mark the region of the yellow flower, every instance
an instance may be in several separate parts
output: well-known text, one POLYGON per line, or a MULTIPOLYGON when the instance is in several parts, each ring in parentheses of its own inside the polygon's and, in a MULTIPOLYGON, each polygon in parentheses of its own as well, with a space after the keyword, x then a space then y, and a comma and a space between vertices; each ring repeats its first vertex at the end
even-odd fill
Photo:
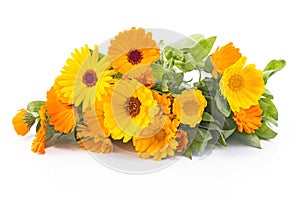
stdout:
POLYGON ((73 98, 74 86, 73 88, 75 77, 76 77, 79 70, 84 62, 90 54, 90 51, 88 45, 84 45, 86 46, 80 48, 80 50, 79 50, 75 48, 74 52, 71 53, 71 58, 67 59, 66 64, 63 68, 61 72, 62 74, 56 79, 55 90, 57 96, 58 96, 59 100, 70 105, 71 104, 73 103, 73 98))
POLYGON ((76 137, 77 137, 79 146, 87 150, 98 153, 109 153, 113 151, 113 146, 111 141, 110 138, 104 137, 100 134, 96 132, 89 127, 84 125, 78 125, 77 132, 78 130, 76 137))
POLYGON ((242 56, 240 52, 239 53, 239 49, 234 47, 232 42, 231 42, 226 45, 220 48, 218 47, 214 53, 212 54, 211 59, 213 63, 214 68, 212 73, 215 78, 219 77, 218 76, 218 72, 222 75, 227 68, 237 62, 242 56))
POLYGON ((221 92, 225 98, 226 97, 233 112, 239 112, 239 108, 247 109, 253 105, 257 105, 258 101, 265 90, 262 71, 256 69, 254 64, 251 64, 244 67, 246 61, 246 57, 243 57, 234 64, 225 70, 225 71, 220 82, 220 86, 221 92))
POLYGON ((112 138, 118 140, 123 138, 123 142, 127 142, 134 136, 139 135, 142 129, 149 125, 151 119, 155 116, 158 111, 157 102, 153 98, 151 90, 135 80, 131 80, 120 80, 116 85, 112 93, 111 97, 104 101, 104 125, 111 133, 112 138))
POLYGON ((111 40, 111 44, 108 50, 108 54, 109 60, 113 63, 111 63, 115 70, 120 72, 120 73, 124 74, 131 69, 136 67, 140 65, 149 64, 156 62, 160 56, 159 49, 156 45, 156 42, 152 38, 152 34, 148 33, 146 34, 144 29, 141 28, 137 29, 133 27, 131 30, 120 32, 118 36, 116 36, 114 40, 111 40))
POLYGON ((110 87, 110 84, 115 81, 111 78, 115 71, 108 70, 109 64, 106 59, 106 57, 102 58, 98 63, 98 47, 96 44, 92 55, 88 55, 80 66, 76 65, 77 66, 68 65, 64 67, 61 75, 56 79, 56 83, 54 88, 59 97, 62 96, 66 97, 68 100, 67 104, 74 104, 75 108, 82 104, 82 110, 84 111, 89 105, 93 105, 96 100, 100 101, 102 100, 102 96, 106 94, 106 88, 110 87))
POLYGON ((35 122, 35 119, 33 115, 25 110, 26 109, 21 109, 14 117, 12 121, 15 130, 17 134, 23 136, 27 134, 32 126, 35 122))
POLYGON ((77 109, 72 106, 68 105, 67 104, 60 101, 57 97, 54 91, 53 86, 47 93, 47 100, 45 104, 45 107, 47 111, 47 116, 49 116, 49 124, 54 126, 54 129, 60 132, 61 133, 66 133, 73 132, 76 126, 76 121, 78 120, 78 116, 77 109))
POLYGON ((34 138, 31 149, 34 153, 38 153, 43 154, 45 153, 45 149, 46 135, 46 110, 45 106, 42 106, 39 111, 40 121, 40 127, 35 136, 35 140, 34 138))
POLYGON ((148 65, 145 65, 141 66, 134 68, 131 70, 125 73, 122 78, 125 79, 135 79, 139 82, 147 87, 151 88, 155 83, 156 82, 155 77, 151 72, 152 68, 152 67, 148 65))
POLYGON ((160 160, 168 156, 174 156, 174 151, 175 151, 178 144, 176 140, 175 141, 177 128, 179 126, 179 122, 176 118, 172 121, 168 118, 166 118, 166 121, 163 128, 156 134, 150 137, 145 138, 135 137, 133 139, 133 144, 135 147, 135 149, 138 153, 141 158, 148 158, 153 157, 154 160, 160 160))
POLYGON ((95 109, 93 109, 90 107, 83 113, 84 123, 92 130, 103 137, 108 137, 110 136, 110 132, 108 130, 104 125, 104 115, 103 106, 103 102, 99 102, 97 101, 96 100, 95 109))
POLYGON ((178 130, 176 133, 176 138, 175 138, 178 144, 178 145, 176 149, 177 152, 182 152, 186 147, 188 143, 188 137, 187 132, 186 132, 182 130, 178 130))
POLYGON ((240 109, 239 112, 235 112, 233 118, 235 121, 238 127, 238 131, 240 132, 244 132, 243 131, 249 134, 253 133, 261 127, 262 125, 261 120, 262 122, 262 111, 259 105, 254 105, 247 109, 240 109))
POLYGON ((207 102, 205 98, 200 90, 192 89, 190 90, 184 90, 182 93, 175 97, 173 105, 173 113, 175 114, 182 124, 184 124, 188 125, 193 128, 194 127, 201 122, 203 113, 206 106, 207 106, 207 102))
POLYGON ((171 119, 172 121, 172 118, 170 114, 171 101, 170 98, 171 95, 164 94, 160 95, 160 94, 154 91, 152 91, 152 94, 154 98, 157 102, 159 109, 157 113, 151 121, 148 126, 143 129, 138 137, 141 138, 145 138, 153 136, 160 132, 163 128, 166 122, 167 118, 171 119))

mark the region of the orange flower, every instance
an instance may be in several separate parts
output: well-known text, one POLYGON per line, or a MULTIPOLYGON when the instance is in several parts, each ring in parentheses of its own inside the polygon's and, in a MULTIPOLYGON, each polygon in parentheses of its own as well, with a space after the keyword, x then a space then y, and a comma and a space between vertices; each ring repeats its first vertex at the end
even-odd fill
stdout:
POLYGON ((133 140, 133 144, 135 147, 135 149, 138 153, 141 158, 148 158, 152 157, 155 160, 160 160, 168 156, 174 156, 174 151, 175 151, 178 144, 176 140, 175 140, 177 128, 179 126, 179 122, 176 118, 172 121, 168 118, 167 117, 163 128, 159 132, 154 135, 150 137, 143 138, 139 137, 134 137, 133 140))
POLYGON ((32 126, 35 122, 35 119, 33 115, 25 110, 26 109, 21 109, 14 117, 12 121, 15 130, 17 134, 23 136, 27 134, 32 126))
POLYGON ((157 61, 160 55, 159 50, 158 46, 157 48, 156 43, 152 38, 152 34, 148 33, 146 34, 144 29, 141 28, 137 29, 133 27, 131 30, 126 31, 119 33, 119 35, 115 37, 115 39, 110 42, 111 44, 108 50, 108 57, 112 64, 115 70, 123 74, 134 68, 138 66, 147 64, 151 64, 157 61))
POLYGON ((46 111, 47 109, 47 114, 50 118, 49 120, 49 124, 53 125, 55 130, 56 130, 62 133, 66 133, 73 132, 75 128, 76 124, 76 120, 78 117, 77 109, 72 106, 69 105, 60 101, 55 93, 53 86, 47 93, 47 100, 45 105, 46 111))
POLYGON ((77 137, 79 146, 87 150, 98 153, 109 153, 113 151, 113 146, 110 138, 104 137, 100 134, 96 132, 89 127, 84 125, 78 125, 77 131, 78 130, 76 137, 77 137))
POLYGON ((155 83, 156 82, 155 77, 151 72, 152 68, 152 67, 148 65, 144 65, 139 67, 134 68, 123 75, 122 79, 135 79, 139 82, 147 87, 151 88, 155 83))
POLYGON ((186 132, 182 130, 178 130, 176 133, 176 138, 175 138, 178 144, 178 145, 176 149, 177 152, 182 152, 186 147, 188 143, 188 137, 187 132, 186 132))
POLYGON ((46 133, 46 110, 45 106, 42 106, 39 111, 40 121, 40 127, 36 134, 35 138, 32 144, 31 150, 36 153, 44 154, 45 152, 46 133))
POLYGON ((214 53, 212 54, 211 59, 213 63, 214 68, 212 73, 215 78, 219 77, 218 76, 218 72, 222 75, 227 68, 237 62, 242 56, 240 52, 239 53, 239 49, 234 47, 232 42, 231 42, 226 45, 220 48, 218 47, 214 53))
POLYGON ((110 132, 108 130, 104 125, 104 115, 103 106, 103 102, 100 102, 96 101, 95 108, 93 109, 90 107, 83 113, 84 123, 89 127, 95 132, 103 137, 108 137, 110 136, 110 132))
POLYGON ((254 105, 247 109, 244 109, 240 108, 239 112, 235 112, 233 118, 235 121, 238 127, 238 131, 240 132, 244 132, 243 131, 249 134, 256 132, 254 131, 258 129, 262 126, 261 120, 262 122, 262 111, 259 105, 254 105))
POLYGON ((160 95, 158 92, 152 91, 153 96, 155 100, 156 100, 158 104, 166 115, 170 115, 171 109, 171 101, 170 96, 172 96, 168 94, 164 94, 160 95))

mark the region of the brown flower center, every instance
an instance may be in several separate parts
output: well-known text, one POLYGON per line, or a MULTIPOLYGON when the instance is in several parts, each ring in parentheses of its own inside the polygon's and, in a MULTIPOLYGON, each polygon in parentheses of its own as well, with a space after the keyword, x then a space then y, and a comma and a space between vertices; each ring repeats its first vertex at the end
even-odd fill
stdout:
POLYGON ((128 111, 131 117, 135 117, 136 116, 140 113, 140 109, 141 103, 138 98, 132 97, 130 97, 128 104, 128 111))
POLYGON ((197 115, 199 110, 199 106, 197 102, 194 100, 189 100, 183 103, 183 108, 182 108, 184 113, 187 115, 192 116, 197 115))
POLYGON ((234 74, 236 75, 231 76, 228 82, 228 86, 231 90, 235 91, 235 92, 240 90, 244 85, 244 80, 242 76, 238 74, 234 74))
POLYGON ((162 130, 163 131, 161 131, 157 134, 155 136, 155 140, 159 141, 163 141, 166 136, 166 132, 162 130))
POLYGON ((82 78, 83 82, 87 85, 86 86, 90 87, 95 86, 98 80, 97 76, 94 70, 87 70, 83 76, 82 78))
POLYGON ((133 65, 139 64, 142 61, 143 57, 142 53, 139 50, 135 49, 136 50, 132 50, 128 52, 127 56, 128 62, 129 62, 133 65))

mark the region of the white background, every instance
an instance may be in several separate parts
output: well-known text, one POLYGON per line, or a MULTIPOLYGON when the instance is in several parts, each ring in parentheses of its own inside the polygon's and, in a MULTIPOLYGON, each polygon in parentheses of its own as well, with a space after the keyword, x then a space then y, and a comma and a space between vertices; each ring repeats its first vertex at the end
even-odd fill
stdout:
POLYGON ((0 83, 1 100, 0 119, 0 191, 1 199, 102 199, 106 198, 123 199, 208 199, 299 199, 300 164, 299 143, 300 139, 298 98, 299 74, 299 8, 296 1, 252 1, 235 1, 231 0, 221 1, 208 0, 204 1, 154 1, 117 1, 113 0, 103 1, 36 1, 29 0, 23 1, 9 0, 0 2, 0 56, 1 60, 0 83), (232 41, 248 58, 248 62, 255 63, 261 69, 272 59, 286 59, 287 67, 272 78, 267 87, 273 92, 280 114, 278 137, 270 142, 262 142, 262 150, 246 147, 234 142, 227 148, 216 148, 213 153, 203 160, 182 158, 172 166, 156 173, 141 175, 129 175, 116 172, 103 166, 96 161, 85 151, 73 148, 54 147, 47 149, 46 155, 36 155, 29 150, 35 133, 31 131, 28 136, 22 137, 16 135, 11 124, 11 119, 18 109, 25 107, 30 100, 45 99, 45 94, 74 48, 87 44, 91 45, 100 43, 115 35, 120 31, 131 28, 131 26, 170 29, 186 35, 201 33, 207 36, 218 35, 216 46, 232 41))

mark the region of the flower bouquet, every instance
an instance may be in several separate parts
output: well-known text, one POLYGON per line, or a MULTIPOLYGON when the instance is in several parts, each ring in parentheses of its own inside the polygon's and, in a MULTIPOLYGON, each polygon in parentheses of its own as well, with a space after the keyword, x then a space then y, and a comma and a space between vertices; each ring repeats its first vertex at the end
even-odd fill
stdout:
POLYGON ((23 136, 27 134, 32 126, 36 124, 36 134, 31 147, 33 152, 44 154, 45 148, 55 144, 55 141, 67 136, 72 136, 79 147, 96 153, 109 153, 114 151, 114 144, 117 139, 133 146, 139 157, 160 160, 169 156, 182 155, 192 158, 193 152, 203 153, 210 141, 226 146, 232 136, 239 135, 252 146, 260 148, 260 140, 273 139, 277 134, 271 127, 277 126, 278 112, 273 102, 273 96, 266 86, 269 78, 285 66, 285 60, 271 60, 261 72, 254 64, 247 64, 247 59, 231 42, 210 52, 217 37, 204 38, 201 34, 184 38, 168 46, 162 41, 155 41, 152 37, 152 33, 141 28, 122 31, 111 40, 106 53, 100 53, 99 48, 96 44, 92 49, 86 45, 73 51, 46 96, 46 101, 34 101, 29 103, 26 109, 21 109, 12 120, 16 132, 23 136))

